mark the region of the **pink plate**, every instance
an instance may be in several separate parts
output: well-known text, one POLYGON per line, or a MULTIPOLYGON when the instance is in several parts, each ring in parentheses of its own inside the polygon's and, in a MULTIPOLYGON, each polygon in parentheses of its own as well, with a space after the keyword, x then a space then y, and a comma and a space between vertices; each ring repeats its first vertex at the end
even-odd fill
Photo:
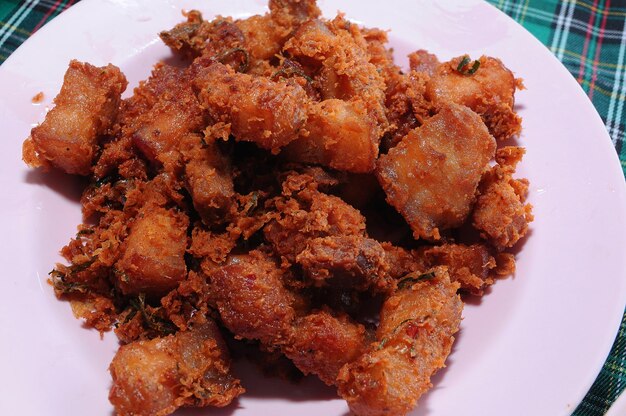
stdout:
MULTIPOLYGON (((518 271, 514 277, 498 282, 479 304, 467 304, 463 325, 446 370, 436 376, 434 389, 423 398, 415 415, 565 415, 571 413, 593 382, 614 339, 626 302, 626 189, 621 167, 600 118, 575 80, 547 49, 521 27, 490 5, 478 0, 398 0, 393 2, 324 0, 320 4, 328 18, 340 9, 356 22, 388 29, 398 62, 406 62, 405 54, 418 48, 428 49, 445 59, 467 53, 474 57, 484 54, 500 57, 528 87, 517 95, 517 107, 525 122, 520 142, 528 151, 518 173, 531 180, 530 198, 536 218, 530 234, 518 251, 518 271)), ((60 260, 57 251, 74 235, 80 219, 79 180, 59 174, 44 175, 27 169, 20 159, 22 142, 32 126, 41 121, 59 88, 69 60, 74 58, 101 65, 111 62, 121 67, 133 86, 148 75, 153 63, 170 55, 155 34, 182 20, 181 9, 199 8, 208 17, 218 14, 241 17, 265 11, 265 0, 204 1, 200 0, 86 0, 71 8, 32 37, 0 67, 0 125, 2 129, 0 182, 3 193, 2 240, 3 275, 0 296, 1 415, 111 415, 107 397, 110 380, 107 367, 118 343, 110 333, 101 340, 95 331, 85 329, 71 315, 69 304, 55 300, 46 273, 60 260), (34 105, 30 98, 43 91, 44 102, 34 105)), ((177 414, 262 415, 345 415, 348 407, 330 390, 311 378, 298 385, 264 378, 246 364, 237 367, 249 392, 228 409, 183 410, 177 414)))

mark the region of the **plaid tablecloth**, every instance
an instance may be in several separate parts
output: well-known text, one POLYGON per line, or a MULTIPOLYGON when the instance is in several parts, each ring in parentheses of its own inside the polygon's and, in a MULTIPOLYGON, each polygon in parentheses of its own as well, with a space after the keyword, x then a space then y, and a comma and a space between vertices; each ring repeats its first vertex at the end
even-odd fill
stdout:
MULTIPOLYGON (((579 82, 592 101, 605 123, 626 174, 626 61, 626 0, 564 0, 487 0, 523 25, 555 54, 579 82)), ((23 42, 42 26, 78 0, 0 0, 0 64, 23 42)), ((595 382, 582 402, 574 412, 573 416, 592 416, 603 415, 625 387, 626 383, 626 313, 609 356, 595 382)))

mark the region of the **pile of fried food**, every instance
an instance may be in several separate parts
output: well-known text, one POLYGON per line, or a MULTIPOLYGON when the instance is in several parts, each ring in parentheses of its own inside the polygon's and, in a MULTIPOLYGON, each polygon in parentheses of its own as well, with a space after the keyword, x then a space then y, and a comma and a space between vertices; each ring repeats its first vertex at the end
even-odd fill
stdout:
POLYGON ((463 302, 459 294, 481 295, 497 278, 512 274, 516 264, 510 249, 523 237, 533 216, 526 201, 528 181, 511 177, 525 150, 502 144, 520 133, 521 121, 513 109, 515 91, 523 85, 497 58, 460 56, 444 63, 422 49, 411 54, 408 73, 394 64, 385 31, 353 25, 341 14, 332 20, 322 19, 314 0, 269 0, 269 13, 238 20, 222 16, 206 22, 197 10, 186 13, 186 21, 159 35, 180 59, 180 65, 157 63, 149 79, 140 84, 129 99, 120 99, 128 83, 118 68, 71 61, 54 107, 25 142, 23 157, 30 166, 56 169, 89 178, 81 200, 85 221, 62 252, 70 265, 59 265, 49 274, 57 296, 70 300, 74 313, 100 332, 114 328, 122 344, 110 367, 113 382, 109 398, 119 415, 167 415, 182 406, 225 406, 245 391, 232 369, 227 345, 241 343, 254 347, 267 366, 288 364, 335 387, 355 415, 405 415, 431 386, 430 377, 444 365, 460 323, 463 302))

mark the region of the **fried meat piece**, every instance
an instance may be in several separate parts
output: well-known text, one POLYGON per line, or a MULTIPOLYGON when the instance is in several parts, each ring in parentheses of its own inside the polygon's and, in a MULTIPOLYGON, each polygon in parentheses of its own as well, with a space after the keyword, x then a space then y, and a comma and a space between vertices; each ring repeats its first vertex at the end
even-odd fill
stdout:
POLYGON ((284 149, 283 154, 290 160, 301 162, 319 164, 343 171, 359 173, 371 172, 374 168, 377 157, 380 131, 376 122, 367 111, 367 106, 362 100, 345 101, 338 99, 328 99, 321 102, 312 104, 309 109, 304 130, 307 134, 301 134, 298 139, 292 142, 284 149))
POLYGON ((119 127, 115 139, 105 144, 101 154, 94 168, 94 177, 99 178, 104 178, 118 173, 125 178, 147 178, 147 164, 144 160, 155 166, 162 164, 156 158, 166 150, 170 150, 177 142, 178 137, 176 131, 185 131, 191 129, 177 128, 185 119, 189 120, 188 114, 199 107, 197 103, 190 102, 183 94, 186 85, 189 93, 188 81, 184 78, 184 69, 169 65, 156 64, 148 80, 143 81, 135 88, 131 97, 122 101, 118 115, 119 127), (161 100, 172 101, 175 106, 178 101, 188 106, 185 108, 170 108, 168 116, 161 103, 161 110, 153 110, 161 100), (163 126, 165 134, 161 137, 160 126, 163 126), (175 114, 178 109, 183 114, 175 114), (168 125, 170 121, 174 122, 172 126, 168 125))
POLYGON ((274 82, 262 77, 253 77, 249 75, 236 73, 232 68, 216 63, 201 71, 194 83, 200 102, 214 120, 230 124, 231 131, 237 140, 254 142, 260 147, 277 153, 281 147, 296 139, 299 131, 303 126, 306 119, 307 95, 299 85, 280 82, 274 82))
POLYGON ((375 65, 371 63, 367 48, 367 44, 357 25, 352 24, 341 15, 330 22, 325 22, 318 19, 308 21, 300 26, 285 44, 284 50, 292 57, 306 67, 317 72, 315 80, 324 100, 334 98, 348 101, 354 99, 361 99, 367 106, 367 111, 376 122, 380 132, 377 137, 381 136, 388 127, 385 112, 385 81, 378 71, 375 65))
POLYGON ((268 5, 271 13, 263 15, 257 15, 244 19, 236 20, 235 23, 245 35, 245 46, 250 56, 253 69, 256 65, 254 61, 268 60, 279 54, 287 38, 304 22, 310 19, 316 18, 320 15, 320 11, 313 0, 271 0, 268 5))
POLYGON ((488 248, 482 244, 462 245, 464 244, 442 244, 444 245, 428 248, 422 252, 427 262, 430 266, 447 266, 451 281, 460 283, 461 289, 474 295, 482 295, 485 289, 495 282, 495 278, 501 274, 496 270, 497 266, 496 259, 492 256, 488 248))
POLYGON ((190 222, 184 213, 159 207, 146 206, 139 213, 138 217, 131 227, 130 233, 123 243, 121 259, 115 265, 117 281, 117 285, 123 293, 127 295, 143 293, 156 297, 164 295, 177 286, 179 282, 185 279, 187 271, 184 256, 187 246, 187 229, 190 222))
POLYGON ((147 416, 164 416, 172 413, 181 406, 203 407, 208 406, 224 407, 245 391, 241 386, 239 380, 232 375, 228 351, 216 324, 210 321, 205 324, 177 334, 145 341, 138 341, 120 347, 109 368, 113 379, 113 384, 108 397, 115 408, 117 415, 124 416, 138 415, 147 416))
POLYGON ((371 290, 377 292, 384 292, 390 290, 392 282, 388 274, 390 267, 386 260, 385 251, 377 241, 360 235, 344 235, 342 236, 333 236, 311 239, 304 250, 297 255, 296 262, 301 265, 304 273, 309 282, 318 287, 329 285, 357 290, 371 290))
POLYGON ((215 19, 211 21, 205 21, 199 11, 192 10, 186 13, 187 21, 179 24, 170 30, 159 33, 160 39, 176 53, 188 58, 194 58, 203 55, 213 56, 218 58, 226 59, 228 51, 232 51, 245 45, 245 39, 244 35, 240 29, 230 18, 226 18, 219 16, 215 19))
POLYGON ((293 175, 283 182, 283 192, 285 196, 277 198, 274 203, 278 215, 264 227, 264 237, 270 243, 276 254, 282 257, 289 263, 295 263, 296 256, 305 249, 310 239, 319 237, 349 235, 365 235, 365 219, 361 213, 338 197, 326 194, 308 187, 308 182, 311 178, 306 175, 293 175))
POLYGON ((407 74, 398 74, 394 76, 392 81, 387 84, 386 96, 387 116, 390 123, 390 127, 383 138, 382 147, 384 151, 387 151, 395 146, 412 130, 424 123, 434 110, 432 104, 425 98, 426 84, 428 76, 422 73, 412 71, 407 74))
POLYGON ((315 0, 269 0, 268 6, 271 14, 272 20, 284 30, 287 36, 290 35, 293 30, 306 21, 320 17, 321 12, 317 5, 315 0))
POLYGON ((432 54, 425 50, 421 49, 408 55, 410 68, 413 71, 418 72, 425 73, 430 76, 433 76, 440 64, 440 63, 436 55, 432 54))
POLYGON ((245 49, 249 55, 251 71, 246 72, 253 72, 256 67, 258 67, 259 63, 270 59, 279 54, 286 37, 284 31, 275 23, 270 14, 263 15, 254 15, 244 19, 239 19, 234 22, 244 35, 245 43, 245 49))
POLYGON ((122 94, 127 85, 126 79, 117 67, 110 64, 105 67, 98 67, 72 60, 65 74, 63 85, 60 92, 54 100, 55 105, 48 113, 43 123, 32 129, 30 138, 24 142, 23 157, 30 166, 52 166, 70 174, 88 175, 92 170, 92 164, 97 148, 99 138, 105 135, 116 119, 122 94))
POLYGON ((175 66, 161 63, 157 63, 154 67, 148 79, 140 81, 139 85, 134 88, 132 96, 123 101, 119 117, 121 124, 135 126, 136 119, 147 112, 156 105, 162 97, 166 97, 178 91, 181 85, 188 82, 184 77, 185 69, 175 66))
POLYGON ((488 167, 488 163, 495 153, 495 141, 477 115, 466 107, 452 104, 442 108, 438 114, 427 120, 423 126, 410 132, 398 145, 379 158, 377 175, 382 186, 386 193, 388 203, 396 208, 410 225, 415 238, 423 238, 436 240, 440 239, 440 230, 459 226, 465 221, 474 203, 476 190, 482 174, 488 167))
POLYGON ((511 71, 505 67, 499 59, 483 56, 479 59, 480 65, 474 74, 464 74, 457 70, 464 57, 458 57, 440 65, 435 69, 427 86, 426 96, 437 106, 444 105, 447 101, 467 106, 480 115, 491 133, 497 140, 505 140, 518 134, 521 130, 521 118, 513 111, 515 89, 523 88, 521 81, 516 79, 511 71))
POLYGON ((131 136, 133 145, 143 156, 147 160, 157 166, 167 165, 172 157, 177 158, 179 141, 186 135, 192 133, 199 133, 205 125, 204 117, 199 103, 191 88, 192 71, 163 65, 157 68, 148 82, 134 92, 138 96, 133 105, 138 106, 139 101, 143 101, 143 108, 139 107, 135 113, 133 120, 124 127, 124 134, 131 136), (158 87, 160 83, 170 84, 168 88, 158 87))
POLYGON ((414 408, 420 396, 432 386, 430 379, 437 370, 443 367, 450 350, 460 323, 463 304, 457 294, 458 284, 450 282, 449 277, 444 268, 434 270, 435 278, 418 282, 409 287, 399 290, 385 301, 382 307, 377 335, 378 344, 374 344, 370 350, 353 363, 348 364, 341 369, 337 380, 339 393, 347 402, 352 412, 357 416, 394 415, 404 415, 414 408))
POLYGON ((323 310, 313 312, 295 321, 291 331, 290 342, 283 347, 283 351, 304 374, 316 374, 326 385, 334 385, 339 371, 345 364, 353 362, 364 352, 366 344, 366 334, 364 326, 354 322, 345 314, 334 315, 328 311, 323 310))
POLYGON ((397 280, 403 277, 407 274, 419 271, 423 271, 429 267, 422 257, 409 250, 399 247, 387 242, 382 242, 381 245, 385 252, 385 258, 390 267, 389 274, 391 278, 397 280))
POLYGON ((511 175, 515 172, 515 167, 524 154, 524 149, 519 147, 505 147, 498 150, 496 157, 498 164, 485 174, 481 181, 478 198, 472 216, 472 225, 481 232, 481 236, 488 241, 499 251, 512 246, 528 232, 528 224, 534 219, 532 213, 532 206, 525 203, 529 182, 525 179, 514 179, 511 175))
POLYGON ((184 168, 185 178, 185 185, 191 196, 194 207, 203 220, 208 224, 220 223, 229 219, 235 208, 234 199, 235 194, 234 189, 230 159, 221 151, 215 139, 209 138, 204 139, 196 135, 190 135, 183 139, 187 148, 183 152, 185 164, 184 168))
POLYGON ((211 286, 216 300, 216 305, 224 325, 239 338, 260 340, 266 347, 270 348, 286 343, 291 325, 296 315, 294 306, 297 302, 296 296, 283 286, 283 272, 270 257, 262 252, 255 250, 247 254, 230 256, 225 265, 216 268, 210 275, 211 286))

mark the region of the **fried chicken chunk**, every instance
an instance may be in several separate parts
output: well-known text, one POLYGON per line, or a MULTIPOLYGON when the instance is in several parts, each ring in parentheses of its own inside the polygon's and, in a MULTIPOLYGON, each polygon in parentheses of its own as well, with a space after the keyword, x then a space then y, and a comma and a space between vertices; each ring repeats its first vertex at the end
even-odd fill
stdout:
POLYGON ((365 219, 361 213, 338 197, 319 192, 311 182, 312 178, 307 175, 291 175, 283 182, 283 196, 276 199, 275 204, 278 215, 263 229, 265 238, 271 245, 276 253, 289 263, 295 263, 297 255, 305 249, 310 239, 319 237, 347 235, 365 235, 365 219))
POLYGON ((123 243, 123 254, 121 258, 116 264, 117 285, 125 295, 144 293, 155 296, 161 296, 173 289, 186 277, 187 269, 184 258, 185 251, 187 247, 187 230, 189 221, 186 215, 180 212, 159 207, 146 206, 140 212, 132 227, 129 235, 123 243))
POLYGON ((212 320, 187 331, 151 340, 134 342, 120 347, 109 368, 113 379, 113 384, 110 391, 109 398, 119 416, 164 416, 172 413, 181 406, 203 407, 208 406, 224 407, 245 391, 241 386, 239 380, 233 376, 230 370, 230 360, 227 348, 216 325, 212 320))
POLYGON ((460 226, 469 214, 475 200, 475 193, 482 174, 488 167, 488 162, 494 155, 496 144, 478 115, 466 107, 454 104, 450 104, 442 108, 438 114, 429 119, 420 127, 412 131, 395 147, 386 155, 380 156, 376 173, 382 186, 386 193, 388 203, 396 208, 410 225, 415 237, 436 240, 440 239, 440 230, 460 226))
POLYGON ((334 385, 339 371, 345 364, 353 362, 364 352, 366 344, 366 333, 363 325, 355 323, 346 314, 340 314, 336 316, 328 311, 323 310, 313 312, 295 321, 291 330, 290 341, 283 347, 283 351, 304 374, 316 374, 326 385, 334 385))
POLYGON ((498 164, 485 174, 480 184, 479 195, 472 217, 472 225, 481 232, 481 236, 491 243, 497 250, 501 251, 508 247, 511 247, 528 232, 528 223, 533 220, 531 204, 525 204, 529 182, 525 179, 516 179, 512 178, 516 165, 521 159, 525 151, 519 147, 505 147, 498 150, 496 157, 498 164))
MULTIPOLYGON (((515 89, 523 88, 521 81, 516 79, 511 71, 505 67, 499 59, 485 56, 479 59, 480 65, 474 74, 460 72, 458 68, 464 57, 458 57, 440 65, 433 71, 429 82, 427 86, 426 97, 434 102, 437 107, 449 102, 466 105, 480 115, 492 135, 499 140, 505 140, 518 134, 521 130, 521 119, 513 110, 515 89)), ((425 57, 417 65, 432 65, 426 61, 430 59, 425 57)))
POLYGON ((245 42, 244 35, 240 29, 232 21, 232 19, 219 16, 211 22, 203 20, 202 15, 198 10, 190 10, 186 15, 188 21, 178 24, 170 30, 159 33, 161 40, 175 52, 180 54, 188 58, 194 58, 201 55, 220 56, 225 57, 225 52, 243 47, 245 42))
POLYGON ((443 367, 454 340, 453 336, 459 329, 463 304, 457 293, 458 284, 450 282, 449 277, 444 268, 436 268, 432 279, 416 282, 412 286, 400 289, 386 300, 381 310, 379 326, 377 330, 377 344, 373 344, 369 351, 354 362, 346 365, 341 369, 337 380, 339 393, 347 402, 352 412, 358 416, 384 416, 404 415, 414 408, 421 395, 431 387, 430 379, 437 370, 443 367))
POLYGON ((451 281, 458 282, 463 290, 474 295, 482 295, 485 288, 494 283, 494 278, 501 274, 495 269, 498 265, 495 258, 491 254, 488 248, 482 244, 462 245, 464 244, 444 244, 429 248, 423 251, 427 264, 434 266, 447 266, 451 281))
POLYGON ((303 126, 306 119, 306 107, 307 95, 299 85, 282 82, 275 82, 263 77, 253 77, 247 74, 236 73, 232 68, 215 62, 199 74, 194 83, 200 102, 214 120, 230 124, 231 131, 237 140, 252 141, 260 147, 277 153, 281 147, 296 139, 299 131, 303 126))
POLYGON ((32 129, 30 138, 24 142, 23 157, 30 166, 52 166, 70 174, 88 175, 92 170, 92 165, 99 138, 104 135, 116 120, 122 93, 127 85, 126 79, 119 69, 111 64, 99 68, 86 63, 72 60, 65 74, 63 85, 60 92, 54 100, 55 106, 47 115, 43 123, 32 129))
POLYGON ((266 346, 271 347, 286 342, 291 324, 295 316, 294 305, 296 301, 296 296, 286 289, 283 284, 283 273, 271 258, 261 251, 252 251, 248 254, 230 256, 225 265, 218 268, 210 274, 211 285, 216 299, 216 305, 225 326, 238 337, 249 339, 258 339, 266 346))
POLYGON ((432 76, 435 74, 437 68, 439 67, 440 63, 436 55, 432 54, 425 50, 421 49, 408 55, 410 67, 412 71, 420 72, 432 76))
POLYGON ((312 104, 309 109, 305 126, 306 134, 301 134, 298 139, 292 142, 285 148, 284 153, 289 160, 319 164, 343 171, 359 173, 371 172, 374 168, 377 156, 380 131, 376 122, 367 111, 367 106, 362 100, 345 101, 338 99, 328 99, 321 102, 312 104))
POLYGON ((317 238, 310 240, 305 249, 297 255, 296 260, 302 267, 305 275, 313 286, 320 286, 331 285, 335 287, 343 287, 358 290, 387 291, 392 285, 388 272, 390 267, 386 260, 385 252, 382 246, 375 240, 358 235, 349 235, 347 236, 333 236, 317 238))
POLYGON ((178 145, 181 138, 190 133, 198 133, 202 130, 204 121, 202 111, 196 97, 191 88, 191 74, 179 68, 163 65, 154 71, 150 81, 134 91, 138 98, 131 103, 138 107, 132 109, 142 113, 134 115, 134 120, 125 126, 124 132, 132 137, 132 144, 141 154, 144 158, 156 166, 167 165, 172 153, 177 154, 178 145), (168 83, 170 88, 160 91, 164 83, 168 83), (156 95, 150 97, 151 92, 156 95))
POLYGON ((203 139, 195 134, 184 138, 186 148, 183 152, 185 164, 184 170, 185 174, 185 185, 191 196, 194 207, 203 220, 208 224, 213 223, 218 223, 229 218, 234 208, 233 199, 235 195, 230 160, 220 149, 216 140, 211 138, 203 139))

